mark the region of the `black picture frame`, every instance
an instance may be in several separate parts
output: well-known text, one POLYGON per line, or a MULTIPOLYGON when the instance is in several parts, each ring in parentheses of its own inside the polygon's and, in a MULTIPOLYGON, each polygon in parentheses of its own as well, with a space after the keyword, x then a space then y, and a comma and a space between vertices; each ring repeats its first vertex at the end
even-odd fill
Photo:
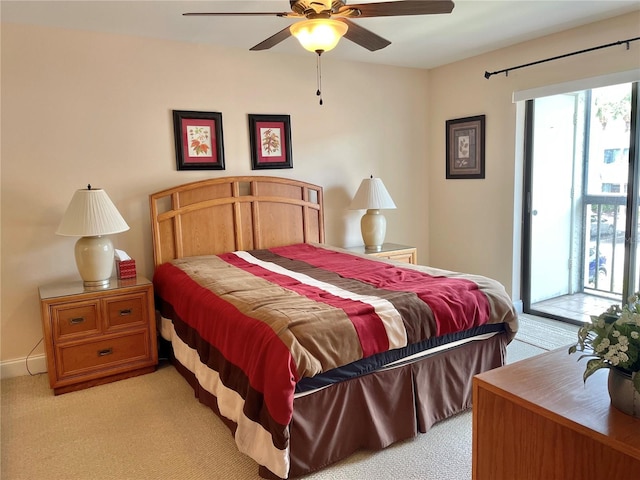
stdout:
POLYGON ((267 169, 276 169, 293 168, 291 136, 291 121, 289 115, 276 115, 248 114, 252 169, 254 170, 267 169))
POLYGON ((225 170, 222 118, 222 114, 218 112, 210 112, 173 110, 173 116, 177 170, 225 170))
POLYGON ((446 121, 446 179, 485 179, 485 127, 486 119, 484 114, 456 119, 446 121))

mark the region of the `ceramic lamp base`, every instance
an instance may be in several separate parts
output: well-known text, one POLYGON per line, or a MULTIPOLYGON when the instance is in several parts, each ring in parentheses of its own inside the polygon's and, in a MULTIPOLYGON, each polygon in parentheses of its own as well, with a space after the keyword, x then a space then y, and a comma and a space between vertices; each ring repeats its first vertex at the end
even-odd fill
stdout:
POLYGON ((83 281, 85 287, 103 287, 109 285, 110 278, 113 270, 114 258, 114 250, 112 242, 108 237, 102 236, 93 236, 91 237, 81 237, 77 242, 75 246, 75 257, 78 270, 83 281))
POLYGON ((361 231, 365 246, 365 251, 376 252, 381 251, 386 232, 386 218, 381 214, 379 209, 368 209, 361 219, 361 231))

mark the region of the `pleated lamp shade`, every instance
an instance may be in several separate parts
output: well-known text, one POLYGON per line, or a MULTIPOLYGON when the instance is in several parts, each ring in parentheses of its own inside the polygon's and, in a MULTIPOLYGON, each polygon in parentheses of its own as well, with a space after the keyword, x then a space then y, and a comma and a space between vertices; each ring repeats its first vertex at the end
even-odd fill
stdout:
POLYGON ((379 210, 384 209, 396 209, 395 204, 380 178, 371 177, 363 180, 350 205, 350 209, 367 209, 361 220, 361 231, 365 246, 365 250, 370 251, 381 251, 386 233, 386 220, 379 210))
POLYGON ((107 194, 103 189, 89 188, 76 191, 55 234, 66 236, 93 236, 113 234, 127 231, 129 227, 107 194))
POLYGON ((107 194, 103 189, 94 189, 89 185, 87 189, 76 190, 55 234, 66 236, 81 236, 75 247, 75 256, 78 269, 86 287, 100 287, 107 286, 113 269, 114 255, 113 245, 110 239, 103 236, 127 231, 129 227, 107 194))
POLYGON ((363 179, 363 180, 350 205, 350 209, 395 209, 396 206, 381 179, 372 177, 363 179))

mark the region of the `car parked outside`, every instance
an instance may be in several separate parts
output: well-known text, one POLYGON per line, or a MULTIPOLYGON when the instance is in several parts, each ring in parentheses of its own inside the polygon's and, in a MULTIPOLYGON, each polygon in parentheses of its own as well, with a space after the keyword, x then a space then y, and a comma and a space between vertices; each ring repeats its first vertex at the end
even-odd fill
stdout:
POLYGON ((588 283, 591 285, 595 285, 596 274, 598 277, 598 287, 603 287, 605 282, 607 281, 607 260, 606 256, 601 254, 598 256, 597 265, 596 264, 596 260, 595 247, 590 247, 589 252, 589 268, 588 283))

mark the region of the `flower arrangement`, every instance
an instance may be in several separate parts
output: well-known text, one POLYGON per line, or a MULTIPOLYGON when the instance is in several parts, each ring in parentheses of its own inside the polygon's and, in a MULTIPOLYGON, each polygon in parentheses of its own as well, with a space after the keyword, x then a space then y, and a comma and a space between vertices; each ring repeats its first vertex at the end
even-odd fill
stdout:
POLYGON ((640 371, 640 292, 629 298, 628 303, 622 307, 618 305, 613 305, 600 315, 591 317, 591 322, 585 324, 579 329, 577 344, 570 347, 569 354, 577 352, 575 351, 590 352, 579 358, 592 357, 587 363, 583 377, 585 382, 596 371, 602 368, 614 368, 632 376, 635 390, 640 394, 640 374, 634 374, 640 371))

